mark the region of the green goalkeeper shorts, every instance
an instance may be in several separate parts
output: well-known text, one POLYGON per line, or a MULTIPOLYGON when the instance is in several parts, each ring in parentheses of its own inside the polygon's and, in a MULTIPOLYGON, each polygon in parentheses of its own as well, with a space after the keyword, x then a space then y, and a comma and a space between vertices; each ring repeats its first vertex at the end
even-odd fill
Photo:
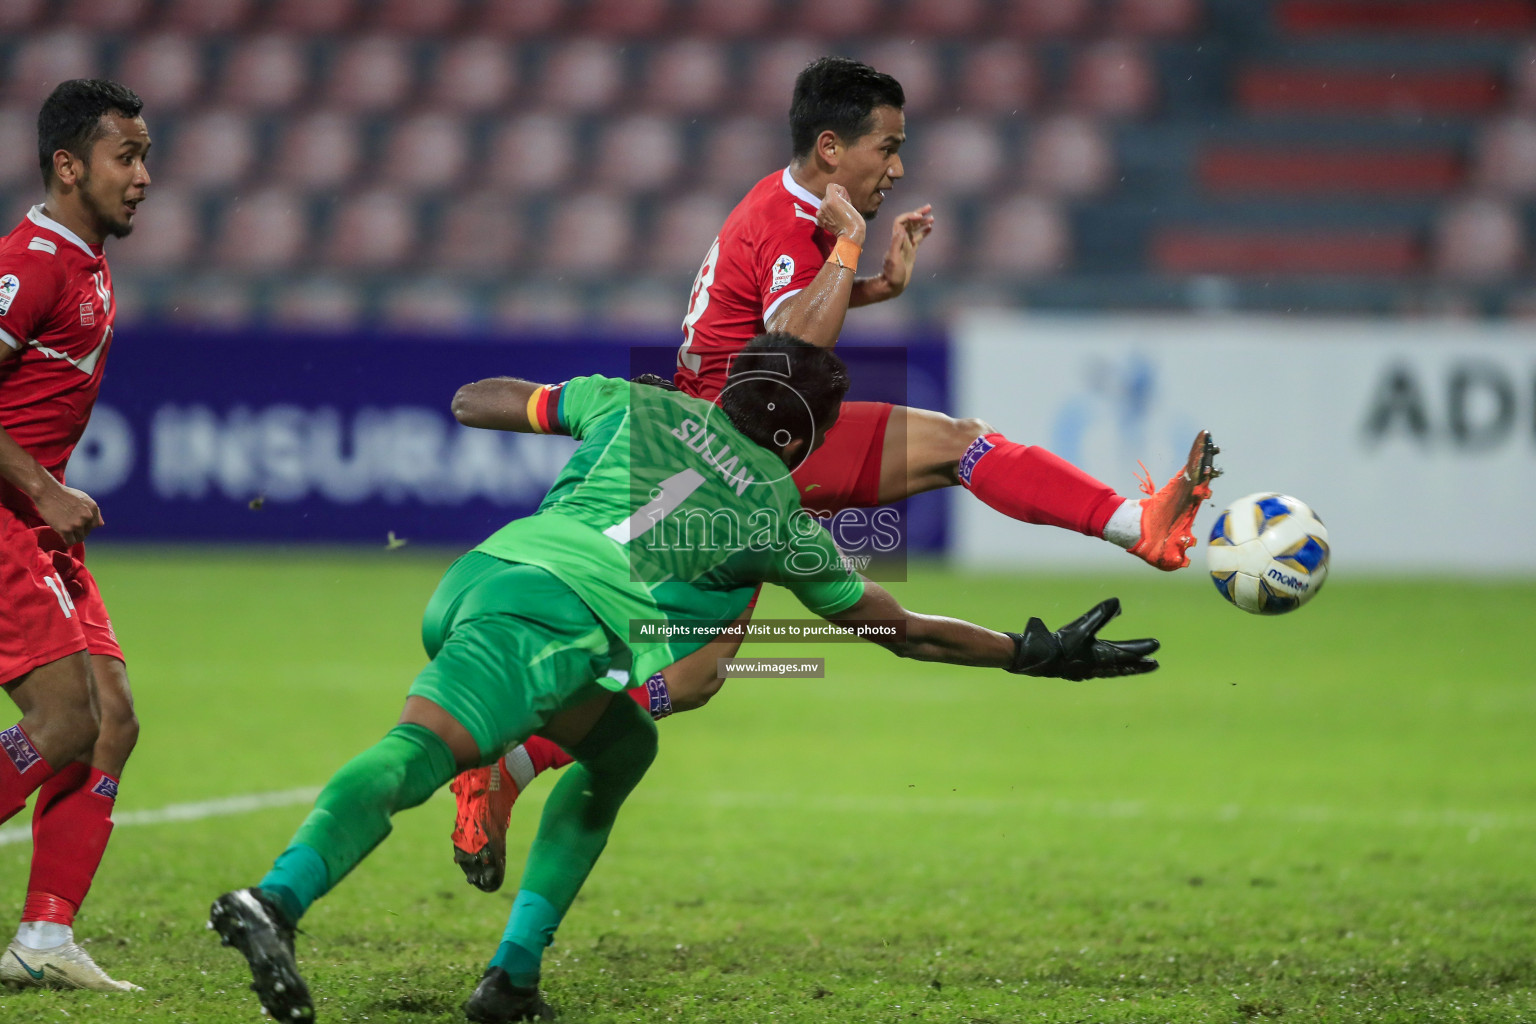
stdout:
POLYGON ((613 638, 589 608, 560 579, 543 569, 471 550, 448 569, 424 611, 423 642, 431 661, 418 675, 408 693, 428 699, 450 713, 475 739, 485 764, 538 731, 560 712, 609 691, 595 682, 609 670, 613 638))

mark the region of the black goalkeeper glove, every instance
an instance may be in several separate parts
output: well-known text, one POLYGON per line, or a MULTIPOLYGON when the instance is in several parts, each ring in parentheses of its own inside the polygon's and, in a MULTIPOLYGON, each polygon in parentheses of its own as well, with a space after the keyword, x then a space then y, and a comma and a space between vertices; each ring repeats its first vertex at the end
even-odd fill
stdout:
POLYGON ((1118 598, 1110 598, 1100 603, 1081 617, 1056 631, 1051 632, 1039 618, 1030 618, 1024 633, 1008 633, 1016 645, 1015 656, 1008 670, 1013 673, 1072 680, 1140 674, 1158 669, 1158 662, 1149 657, 1160 647, 1158 640, 1148 638, 1124 641, 1109 641, 1096 638, 1097 631, 1121 612, 1118 598))
POLYGON ((631 379, 631 383, 639 384, 656 387, 663 390, 674 391, 680 390, 671 380, 652 373, 643 373, 631 379))

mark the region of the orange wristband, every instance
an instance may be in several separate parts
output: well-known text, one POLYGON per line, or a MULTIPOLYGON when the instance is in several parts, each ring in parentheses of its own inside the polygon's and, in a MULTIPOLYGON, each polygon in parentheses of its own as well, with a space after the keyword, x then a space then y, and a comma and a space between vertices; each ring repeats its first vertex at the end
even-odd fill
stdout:
POLYGON ((845 237, 839 237, 832 253, 827 257, 827 262, 846 269, 856 272, 858 260, 861 252, 861 246, 845 237))

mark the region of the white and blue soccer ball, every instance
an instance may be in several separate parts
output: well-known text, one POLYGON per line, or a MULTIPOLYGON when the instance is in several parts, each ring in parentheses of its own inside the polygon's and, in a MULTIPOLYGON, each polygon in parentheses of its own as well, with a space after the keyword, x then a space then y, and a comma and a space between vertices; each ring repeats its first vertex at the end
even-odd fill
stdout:
POLYGON ((1326 579, 1330 553, 1327 530, 1315 513, 1304 503, 1287 495, 1266 492, 1248 495, 1231 503, 1220 513, 1212 529, 1207 548, 1207 563, 1213 583, 1227 601, 1247 612, 1266 615, 1282 614, 1297 609, 1315 595, 1326 579))

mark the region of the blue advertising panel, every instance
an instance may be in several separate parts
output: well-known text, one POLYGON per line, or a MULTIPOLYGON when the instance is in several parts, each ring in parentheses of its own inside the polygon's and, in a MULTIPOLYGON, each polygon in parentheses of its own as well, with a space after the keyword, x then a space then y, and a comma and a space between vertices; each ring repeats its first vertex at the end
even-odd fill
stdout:
MULTIPOLYGON (((501 374, 549 383, 591 373, 630 377, 644 369, 669 375, 676 342, 671 336, 597 337, 438 338, 200 330, 126 326, 114 341, 100 402, 69 468, 69 481, 100 501, 107 524, 94 539, 217 542, 385 542, 389 535, 416 543, 471 545, 514 517, 532 512, 575 446, 568 438, 474 430, 457 425, 448 408, 454 392, 465 382, 501 374)), ((948 399, 947 353, 940 339, 925 338, 897 348, 844 343, 855 397, 946 408, 948 399)), ((945 501, 928 494, 903 508, 909 551, 937 551, 947 539, 945 501)))

